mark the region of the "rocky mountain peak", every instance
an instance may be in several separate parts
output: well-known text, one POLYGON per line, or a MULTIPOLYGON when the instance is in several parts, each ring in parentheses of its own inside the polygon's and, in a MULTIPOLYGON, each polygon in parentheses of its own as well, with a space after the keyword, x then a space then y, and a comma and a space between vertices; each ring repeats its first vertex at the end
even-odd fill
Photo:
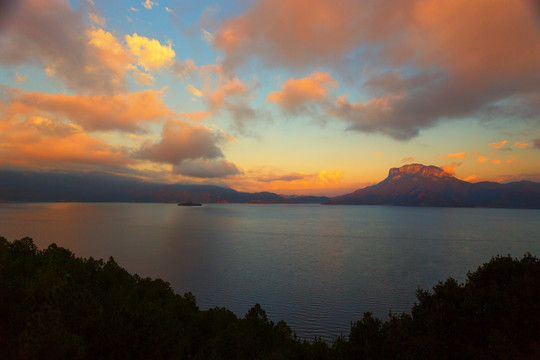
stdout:
POLYGON ((434 177, 441 178, 452 177, 451 175, 440 168, 435 166, 427 166, 420 164, 409 164, 403 166, 399 168, 391 168, 388 177, 393 178, 400 177, 405 174, 412 175, 422 176, 427 177, 434 177))

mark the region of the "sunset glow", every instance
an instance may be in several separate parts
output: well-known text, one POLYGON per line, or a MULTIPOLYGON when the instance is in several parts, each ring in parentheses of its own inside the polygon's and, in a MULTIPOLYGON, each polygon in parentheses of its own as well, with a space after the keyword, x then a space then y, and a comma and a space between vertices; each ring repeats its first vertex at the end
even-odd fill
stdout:
POLYGON ((340 195, 383 180, 391 168, 413 162, 440 167, 459 178, 470 182, 531 180, 540 182, 540 9, 534 0, 365 0, 266 0, 198 2, 187 1, 19 0, 0 4, 0 167, 4 169, 56 171, 99 172, 130 176, 152 182, 214 184, 244 191, 269 191, 283 194, 340 195))

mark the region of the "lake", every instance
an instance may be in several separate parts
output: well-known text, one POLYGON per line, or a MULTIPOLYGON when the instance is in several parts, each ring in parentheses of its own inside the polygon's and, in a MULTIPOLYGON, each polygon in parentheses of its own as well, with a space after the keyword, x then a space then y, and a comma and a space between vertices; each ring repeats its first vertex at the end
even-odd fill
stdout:
POLYGON ((0 234, 10 240, 27 236, 32 237, 39 248, 45 248, 52 242, 70 249, 78 256, 108 259, 112 255, 121 267, 145 277, 158 277, 168 281, 178 294, 190 291, 195 295, 200 308, 226 307, 242 317, 254 303, 260 303, 274 322, 285 320, 298 336, 312 340, 316 335, 329 341, 341 334, 348 335, 350 322, 360 319, 367 310, 384 319, 390 310, 394 313, 409 311, 415 300, 416 288, 431 289, 437 282, 451 276, 463 282, 467 271, 472 271, 495 255, 500 254, 521 257, 525 252, 540 255, 540 210, 393 207, 385 206, 256 205, 240 204, 210 204, 199 207, 179 207, 174 204, 90 203, 40 203, 18 204, 2 203, 0 207, 0 234))

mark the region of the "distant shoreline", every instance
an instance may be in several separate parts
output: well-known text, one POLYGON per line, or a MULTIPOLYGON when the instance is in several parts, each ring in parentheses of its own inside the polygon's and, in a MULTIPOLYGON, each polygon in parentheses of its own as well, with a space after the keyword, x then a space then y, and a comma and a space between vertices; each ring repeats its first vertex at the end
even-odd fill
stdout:
POLYGON ((175 184, 151 183, 132 178, 102 173, 66 173, 27 171, 0 170, 0 202, 57 202, 106 203, 110 202, 133 203, 177 203, 185 199, 204 204, 220 203, 275 204, 369 205, 492 208, 507 208, 540 209, 540 183, 526 181, 502 184, 487 182, 472 183, 457 179, 434 166, 426 166, 419 164, 412 164, 390 169, 388 177, 379 183, 350 193, 334 197, 302 195, 281 195, 269 192, 260 192, 250 193, 213 185, 175 184))
MULTIPOLYGON (((438 205, 417 205, 395 204, 345 204, 323 203, 275 202, 276 203, 250 202, 216 202, 212 203, 200 203, 203 205, 290 205, 329 206, 359 206, 378 207, 376 206, 423 208, 444 208, 467 209, 496 209, 519 210, 540 210, 540 207, 512 207, 490 206, 474 206, 438 205)), ((177 205, 177 202, 159 201, 57 201, 53 200, 49 201, 10 201, 0 200, 0 204, 83 204, 162 204, 177 205)))

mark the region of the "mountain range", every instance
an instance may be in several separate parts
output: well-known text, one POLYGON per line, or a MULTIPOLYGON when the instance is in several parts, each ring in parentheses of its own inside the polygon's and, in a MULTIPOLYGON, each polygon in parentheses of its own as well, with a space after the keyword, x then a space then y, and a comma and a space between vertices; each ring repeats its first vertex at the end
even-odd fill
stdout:
POLYGON ((472 183, 458 179, 436 166, 426 166, 419 164, 411 164, 396 168, 390 169, 388 177, 378 184, 357 190, 351 193, 333 198, 325 204, 344 205, 390 205, 415 206, 480 207, 527 208, 540 208, 540 183, 525 181, 513 182, 504 184, 492 182, 485 182, 472 183))
POLYGON ((14 170, 0 170, 0 201, 37 202, 178 202, 186 200, 202 203, 282 203, 286 204, 305 203, 313 203, 318 204, 331 200, 327 197, 315 196, 284 196, 268 192, 259 192, 255 193, 241 192, 228 188, 213 185, 175 184, 151 183, 128 177, 102 173, 18 171, 14 170))
POLYGON ((540 208, 540 183, 525 181, 506 183, 484 182, 472 183, 458 179, 436 166, 426 166, 419 164, 412 164, 390 169, 388 177, 376 185, 366 187, 344 195, 332 198, 321 196, 286 196, 268 192, 249 193, 212 185, 174 184, 152 183, 128 177, 101 173, 52 172, 0 170, 0 201, 51 202, 175 202, 186 200, 204 203, 261 203, 294 204, 304 203, 334 205, 381 205, 471 207, 532 208, 540 208))

